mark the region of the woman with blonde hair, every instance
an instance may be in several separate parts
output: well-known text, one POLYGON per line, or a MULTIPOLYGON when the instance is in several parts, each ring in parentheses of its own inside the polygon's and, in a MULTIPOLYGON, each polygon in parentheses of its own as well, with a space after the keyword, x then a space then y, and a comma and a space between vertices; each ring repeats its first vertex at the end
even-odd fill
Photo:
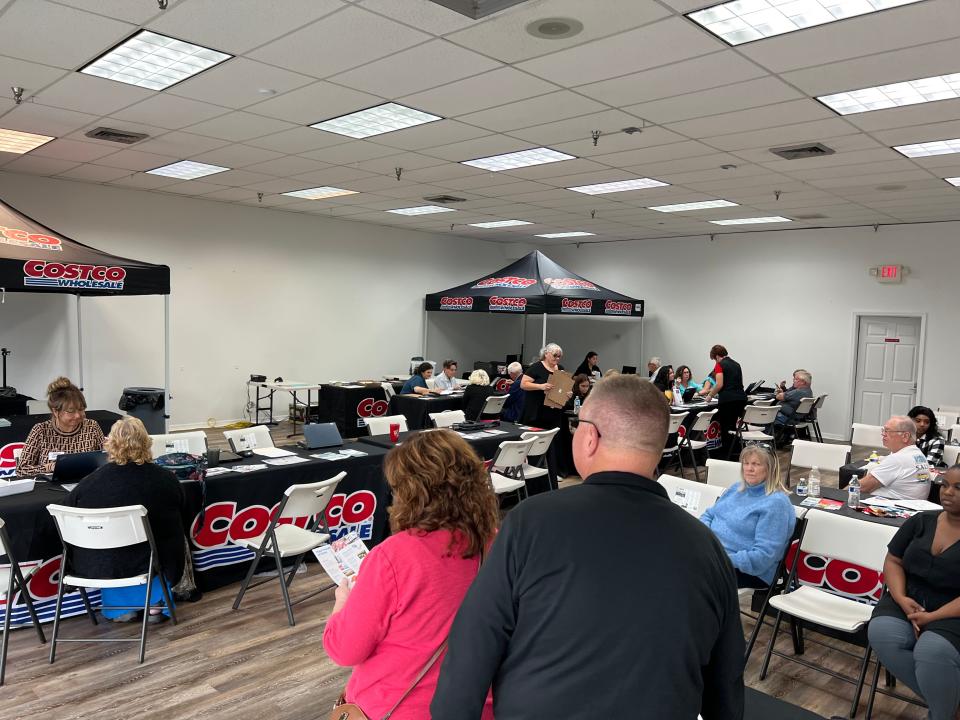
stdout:
MULTIPOLYGON (((429 705, 436 688, 442 657, 438 658, 408 694, 418 673, 444 644, 455 615, 478 570, 483 554, 493 539, 499 518, 497 502, 482 461, 470 446, 454 432, 442 429, 416 433, 388 453, 383 470, 393 493, 390 515, 392 535, 374 548, 364 560, 354 586, 342 585, 336 590, 336 602, 323 634, 324 649, 335 664, 354 667, 342 699, 359 706, 368 718, 381 718, 403 697, 391 720, 421 720, 430 716, 429 705)), ((482 718, 492 720, 492 701, 489 695, 482 718)))
MULTIPOLYGON (((120 419, 112 427, 105 444, 109 462, 86 477, 75 487, 63 504, 80 508, 104 508, 134 505, 144 505, 155 541, 160 562, 168 587, 178 581, 184 569, 184 496, 179 482, 171 472, 152 463, 151 441, 142 422, 137 418, 128 416, 120 419)), ((107 551, 103 550, 91 551, 76 547, 72 552, 72 566, 77 575, 98 578, 121 578, 140 574, 146 571, 150 551, 146 544, 107 551)), ((110 610, 106 606, 144 606, 145 586, 116 587, 101 590, 104 617, 117 622, 129 622, 137 619, 137 612, 130 610, 110 610)), ((159 578, 154 578, 151 588, 150 604, 158 604, 163 598, 159 578)), ((169 615, 168 611, 151 611, 151 621, 160 622, 169 615)))
POLYGON ((773 580, 776 568, 785 551, 796 521, 795 511, 780 476, 779 461, 774 451, 767 445, 749 445, 740 452, 742 482, 733 484, 700 518, 714 533, 726 551, 735 569, 739 588, 760 588, 769 586, 773 580))
POLYGON ((60 377, 49 384, 47 391, 47 401, 51 414, 51 419, 39 423, 31 429, 17 462, 17 475, 26 477, 52 473, 57 455, 62 454, 98 451, 103 448, 104 440, 103 432, 97 422, 86 418, 85 413, 87 406, 83 393, 68 378, 60 377))
POLYGON ((465 417, 472 421, 480 418, 486 399, 495 393, 495 389, 490 384, 488 373, 480 368, 472 372, 468 380, 468 384, 464 390, 463 401, 463 406, 465 417))

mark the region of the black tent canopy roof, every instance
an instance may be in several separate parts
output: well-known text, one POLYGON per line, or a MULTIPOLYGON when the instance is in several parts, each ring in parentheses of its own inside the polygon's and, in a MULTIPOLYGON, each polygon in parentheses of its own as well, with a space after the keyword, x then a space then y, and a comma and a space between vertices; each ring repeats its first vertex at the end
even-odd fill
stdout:
POLYGON ((598 285, 564 268, 539 251, 534 251, 510 265, 468 283, 426 296, 426 311, 495 312, 523 314, 588 315, 642 317, 644 313, 644 301, 618 293, 598 285))

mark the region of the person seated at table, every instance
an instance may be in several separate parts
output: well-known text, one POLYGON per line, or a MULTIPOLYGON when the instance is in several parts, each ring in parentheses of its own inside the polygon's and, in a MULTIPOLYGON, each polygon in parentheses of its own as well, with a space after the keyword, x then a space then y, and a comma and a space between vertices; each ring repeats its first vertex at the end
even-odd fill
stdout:
POLYGON ((811 386, 812 376, 809 372, 803 369, 796 369, 793 374, 793 386, 788 390, 782 382, 775 395, 776 399, 780 405, 780 409, 773 424, 783 426, 791 422, 802 400, 813 397, 811 386))
POLYGON ((521 378, 523 374, 523 366, 518 362, 514 361, 508 365, 507 372, 511 382, 508 393, 508 397, 501 414, 501 419, 511 422, 517 422, 520 418, 523 410, 525 394, 522 388, 521 378))
POLYGON ((589 351, 586 355, 584 360, 577 368, 575 374, 580 375, 584 375, 590 378, 600 378, 603 373, 598 363, 598 354, 594 351, 589 351))
POLYGON ((942 511, 921 512, 906 520, 889 544, 883 570, 886 590, 874 610, 868 629, 868 639, 882 665, 924 700, 928 707, 930 720, 954 720, 960 706, 960 466, 955 465, 946 472, 941 493, 942 511))
POLYGON ((890 454, 882 458, 879 463, 873 466, 860 482, 862 493, 890 499, 927 499, 929 494, 931 477, 930 466, 926 456, 916 445, 917 426, 911 418, 904 416, 892 416, 881 429, 883 446, 890 450, 890 454))
POLYGON ((464 413, 467 420, 475 420, 479 418, 487 398, 495 393, 495 388, 490 385, 490 380, 487 372, 481 369, 473 370, 469 377, 467 386, 464 391, 463 400, 464 413))
MULTIPOLYGON (((386 456, 383 472, 394 496, 389 510, 391 535, 369 552, 353 585, 345 584, 337 587, 335 604, 323 633, 323 646, 328 656, 339 665, 353 669, 344 693, 344 701, 358 705, 369 719, 385 717, 447 637, 454 618, 467 591, 476 576, 484 554, 494 537, 499 520, 498 504, 482 461, 466 441, 450 430, 441 429, 413 435, 386 456)), ((392 714, 392 720, 419 720, 430 717, 429 706, 435 691, 443 659, 442 654, 392 714)), ((490 693, 480 717, 487 720, 493 719, 490 693)))
POLYGON ((564 409, 566 411, 573 410, 575 405, 575 400, 579 398, 581 406, 589 394, 592 387, 590 377, 584 374, 578 374, 573 377, 573 393, 571 397, 567 402, 564 409))
MULTIPOLYGON (((141 420, 127 415, 114 423, 105 444, 109 462, 86 477, 72 490, 63 505, 80 508, 105 508, 135 505, 144 505, 154 538, 164 578, 155 577, 150 588, 150 604, 164 602, 160 582, 166 582, 168 591, 172 599, 170 586, 177 583, 183 573, 185 561, 184 544, 184 494, 180 483, 173 473, 153 463, 151 451, 152 442, 141 420)), ((136 546, 93 551, 75 547, 72 553, 72 567, 76 575, 98 578, 122 578, 146 573, 150 553, 149 546, 144 543, 136 546)), ((145 585, 101 589, 104 617, 117 622, 129 622, 137 619, 137 610, 113 610, 106 606, 143 607, 145 600, 145 585)), ((152 609, 150 621, 159 622, 169 616, 169 610, 152 609)))
POLYGON ((916 406, 909 411, 907 416, 913 420, 917 428, 917 446, 926 457, 931 468, 937 468, 945 466, 943 459, 945 442, 939 431, 936 416, 930 408, 923 406, 916 406))
POLYGON ((401 394, 409 394, 426 395, 433 392, 428 386, 426 381, 432 377, 433 373, 433 366, 428 362, 423 362, 416 368, 415 372, 404 384, 401 390, 401 394))
POLYGON ((457 381, 456 377, 458 366, 457 361, 448 359, 443 362, 442 371, 434 380, 434 389, 437 391, 452 390, 457 388, 457 381))
POLYGON ((622 373, 620 371, 614 368, 611 368, 603 373, 603 378, 606 378, 618 376, 622 373))
POLYGON ((773 581, 777 566, 782 558, 796 521, 795 511, 780 477, 779 460, 772 449, 761 445, 748 445, 740 454, 742 482, 730 486, 711 508, 707 509, 700 518, 714 533, 726 551, 736 571, 738 588, 761 588, 769 586, 773 581))
POLYGON ((36 425, 30 430, 24 446, 17 460, 16 471, 18 476, 27 477, 51 473, 54 468, 56 455, 60 454, 99 451, 103 449, 104 439, 103 431, 97 422, 86 418, 85 413, 87 403, 81 390, 65 377, 59 377, 49 384, 47 391, 47 403, 51 413, 51 418, 36 425))
POLYGON ((647 364, 648 374, 648 378, 652 378, 656 373, 662 364, 661 358, 656 356, 652 356, 649 360, 647 364))
POLYGON ((672 403, 673 395, 672 389, 675 376, 672 365, 664 365, 658 369, 652 381, 655 386, 663 392, 667 400, 672 403))
POLYGON ((695 391, 700 391, 703 386, 692 379, 692 372, 688 365, 681 365, 676 369, 675 376, 677 381, 682 392, 692 389, 695 391))
POLYGON ((712 370, 705 378, 701 385, 701 389, 696 393, 701 396, 705 396, 709 394, 710 389, 716 384, 716 379, 715 374, 712 370))

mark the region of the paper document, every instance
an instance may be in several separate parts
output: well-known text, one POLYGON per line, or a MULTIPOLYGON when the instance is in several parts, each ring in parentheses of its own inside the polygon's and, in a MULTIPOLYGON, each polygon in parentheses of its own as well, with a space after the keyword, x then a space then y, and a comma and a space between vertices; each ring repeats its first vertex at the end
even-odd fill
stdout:
POLYGON ((206 477, 213 477, 227 473, 232 472, 232 468, 223 467, 217 466, 219 467, 208 468, 206 471, 206 477))
POLYGON ((554 388, 544 393, 544 405, 561 410, 565 405, 568 398, 568 393, 572 391, 573 387, 573 377, 567 371, 558 371, 550 374, 548 381, 554 388))
POLYGON ((366 456, 369 454, 366 452, 354 449, 349 449, 345 448, 340 450, 339 453, 341 455, 356 457, 366 456))
POLYGON ((843 503, 839 501, 827 498, 811 497, 806 497, 800 504, 801 506, 808 507, 815 507, 819 509, 831 511, 836 510, 843 507, 843 503))
POLYGON ((279 458, 267 459, 264 462, 269 465, 273 466, 288 465, 300 463, 309 462, 309 459, 294 455, 279 458))
POLYGON ((355 389, 362 388, 365 386, 358 384, 346 384, 341 386, 341 387, 351 389, 355 389))
POLYGON ((926 500, 918 499, 893 499, 878 497, 869 497, 861 500, 861 504, 872 506, 902 508, 919 511, 930 510, 942 510, 941 506, 926 500))
POLYGON ((690 489, 676 488, 671 497, 673 503, 687 510, 695 512, 699 508, 701 496, 699 491, 690 489))
POLYGON ((358 573, 364 557, 368 554, 369 550, 355 532, 351 532, 339 539, 314 549, 313 552, 319 562, 330 577, 338 586, 349 580, 352 581, 358 573))
POLYGON ((268 466, 264 464, 251 464, 247 465, 238 465, 233 467, 232 470, 238 472, 245 473, 257 471, 266 469, 268 466))
POLYGON ((68 492, 72 492, 72 490, 80 483, 63 483, 65 484, 61 484, 61 487, 68 492))
POLYGON ((488 429, 480 432, 486 435, 491 435, 493 436, 503 434, 507 434, 507 432, 503 430, 495 429, 488 429))
POLYGON ((180 453, 189 453, 189 443, 188 439, 182 438, 178 438, 165 441, 164 450, 166 454, 179 452, 180 453))
POLYGON ((256 455, 269 458, 276 458, 287 457, 295 455, 293 452, 279 448, 273 447, 265 447, 261 448, 257 448, 253 449, 253 453, 256 455))

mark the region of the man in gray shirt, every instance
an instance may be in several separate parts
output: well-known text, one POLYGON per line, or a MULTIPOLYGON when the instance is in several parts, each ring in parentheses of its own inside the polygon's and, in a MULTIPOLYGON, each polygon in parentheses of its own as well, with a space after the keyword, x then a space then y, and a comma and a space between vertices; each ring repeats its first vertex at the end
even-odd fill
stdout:
POLYGON ((451 390, 457 388, 456 376, 458 365, 456 361, 447 359, 443 363, 442 372, 437 375, 434 380, 434 389, 439 392, 446 390, 451 390))
POLYGON ((803 369, 796 369, 793 374, 793 386, 789 389, 782 387, 776 392, 776 398, 781 406, 775 421, 776 425, 785 425, 791 420, 803 399, 813 397, 811 386, 812 376, 809 372, 803 369))

